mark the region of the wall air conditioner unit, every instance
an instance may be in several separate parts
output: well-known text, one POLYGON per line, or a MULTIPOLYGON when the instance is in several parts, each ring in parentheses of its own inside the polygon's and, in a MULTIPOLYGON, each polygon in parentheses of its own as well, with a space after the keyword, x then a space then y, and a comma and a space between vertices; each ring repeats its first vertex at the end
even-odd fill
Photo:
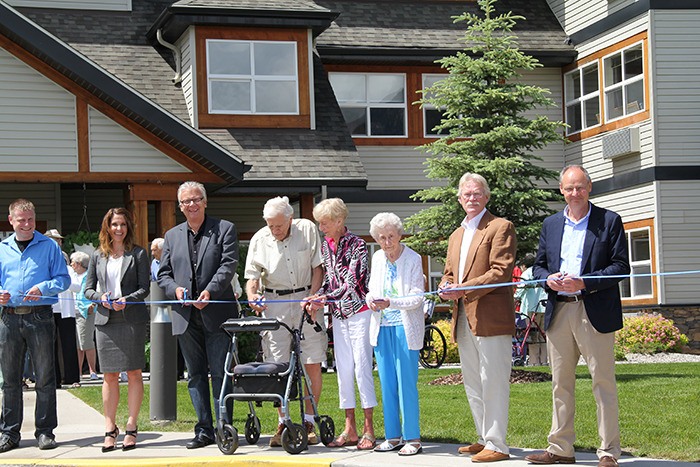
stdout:
POLYGON ((634 127, 628 127, 605 135, 602 138, 603 159, 609 160, 624 156, 640 154, 640 134, 639 127, 634 127))

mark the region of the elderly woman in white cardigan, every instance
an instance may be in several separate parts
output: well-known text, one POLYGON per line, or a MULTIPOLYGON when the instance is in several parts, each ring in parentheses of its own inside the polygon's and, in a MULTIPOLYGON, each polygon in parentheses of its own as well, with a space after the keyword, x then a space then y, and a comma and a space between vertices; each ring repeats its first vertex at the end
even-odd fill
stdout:
POLYGON ((403 456, 414 455, 422 452, 419 423, 419 406, 417 385, 419 352, 423 344, 424 325, 423 308, 424 279, 420 255, 400 242, 404 227, 399 217, 392 213, 379 213, 370 221, 370 233, 382 248, 373 255, 371 273, 366 301, 373 313, 370 325, 370 342, 374 346, 381 387, 386 440, 376 447, 374 451, 392 451, 400 448, 398 454, 403 456))

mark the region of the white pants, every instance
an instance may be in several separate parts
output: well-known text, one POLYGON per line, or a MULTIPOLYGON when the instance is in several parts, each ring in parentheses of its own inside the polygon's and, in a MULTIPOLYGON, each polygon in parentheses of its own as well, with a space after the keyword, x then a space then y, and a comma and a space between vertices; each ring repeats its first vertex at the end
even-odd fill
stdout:
POLYGON ((339 405, 341 409, 354 409, 356 404, 355 399, 355 393, 354 380, 356 380, 360 396, 361 405, 363 409, 377 406, 372 369, 372 347, 369 340, 369 327, 371 315, 371 311, 365 311, 353 315, 346 319, 333 318, 333 336, 339 394, 339 405))
POLYGON ((505 441, 508 422, 511 364, 511 347, 512 341, 510 335, 481 337, 472 335, 464 310, 460 308, 457 325, 456 335, 465 390, 475 424, 478 440, 487 449, 509 455, 509 449, 505 441))

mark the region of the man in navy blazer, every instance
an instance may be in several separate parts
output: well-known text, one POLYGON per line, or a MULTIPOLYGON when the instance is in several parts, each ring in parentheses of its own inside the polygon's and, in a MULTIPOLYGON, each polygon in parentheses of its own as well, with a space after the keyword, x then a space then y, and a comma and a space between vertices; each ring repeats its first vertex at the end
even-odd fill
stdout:
POLYGON ((197 182, 185 182, 179 187, 177 195, 180 208, 187 221, 172 228, 165 234, 158 279, 158 283, 169 299, 175 299, 183 302, 172 306, 172 332, 177 336, 188 370, 188 388, 198 419, 195 429, 195 437, 185 446, 189 449, 204 447, 214 442, 214 431, 211 411, 208 372, 211 377, 216 417, 219 418, 219 397, 223 380, 225 359, 230 339, 220 327, 223 322, 238 315, 233 288, 231 284, 238 262, 238 244, 236 227, 230 222, 206 216, 207 199, 205 187, 197 182), (208 303, 211 299, 229 303, 208 303))
POLYGON ((553 411, 552 427, 548 438, 549 446, 546 451, 525 457, 534 464, 575 463, 574 451, 575 371, 580 356, 584 357, 590 371, 597 408, 599 436, 602 442, 597 451, 600 467, 616 467, 621 452, 614 354, 614 332, 622 327, 622 308, 618 283, 630 272, 627 243, 621 218, 617 213, 595 206, 588 201, 592 185, 588 172, 582 166, 572 165, 563 169, 560 175, 560 190, 568 204, 564 210, 545 219, 542 229, 537 257, 533 269, 535 279, 546 280, 545 288, 549 292, 545 315, 545 327, 547 334, 547 345, 552 369, 553 411))

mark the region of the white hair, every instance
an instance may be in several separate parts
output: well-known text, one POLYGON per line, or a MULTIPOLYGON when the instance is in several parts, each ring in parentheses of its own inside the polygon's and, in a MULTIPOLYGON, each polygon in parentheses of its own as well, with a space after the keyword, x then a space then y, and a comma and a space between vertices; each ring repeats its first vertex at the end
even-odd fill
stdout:
POLYGON ((263 219, 267 220, 275 217, 279 215, 283 215, 288 219, 293 217, 294 210, 293 209, 289 202, 289 198, 287 196, 281 197, 278 196, 267 201, 264 206, 263 211, 263 219))
POLYGON ((369 231, 371 236, 376 240, 380 232, 388 228, 395 228, 400 237, 404 232, 402 221, 396 214, 388 212, 377 213, 372 219, 371 218, 369 231))
POLYGON ((458 196, 461 196, 463 187, 467 182, 472 181, 476 183, 480 184, 487 198, 490 198, 490 189, 488 183, 484 177, 480 175, 475 173, 471 173, 467 172, 460 178, 458 185, 458 196))
POLYGON ((83 268, 87 269, 89 265, 90 257, 87 253, 80 251, 76 251, 70 255, 70 262, 75 262, 81 265, 83 268))
POLYGON ((164 239, 162 238, 156 238, 151 242, 151 246, 154 247, 158 248, 156 249, 162 250, 164 242, 164 239))
POLYGON ((182 183, 179 187, 177 191, 177 198, 178 202, 182 201, 180 198, 181 193, 185 190, 190 189, 195 189, 199 190, 204 201, 207 201, 207 195, 206 190, 203 184, 195 181, 187 181, 182 183))

